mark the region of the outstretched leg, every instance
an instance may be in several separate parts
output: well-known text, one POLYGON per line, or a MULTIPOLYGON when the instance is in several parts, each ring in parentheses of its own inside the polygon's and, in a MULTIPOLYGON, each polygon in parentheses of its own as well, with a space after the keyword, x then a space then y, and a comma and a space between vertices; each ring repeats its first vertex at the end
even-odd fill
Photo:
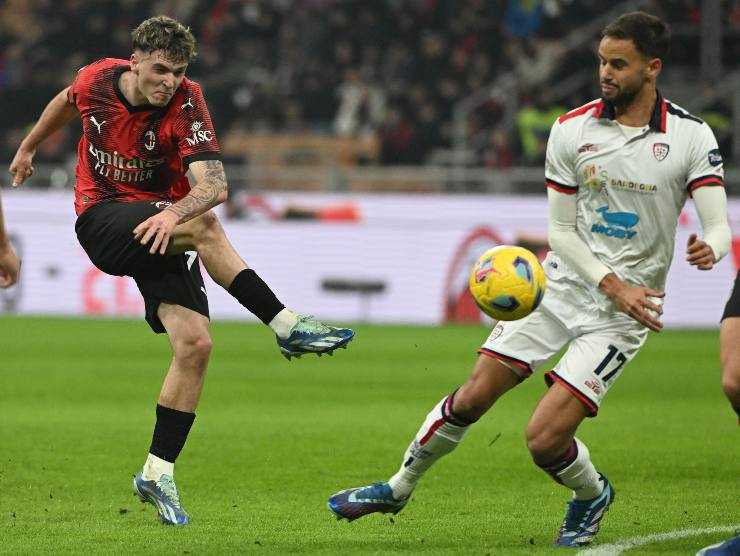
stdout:
POLYGON ((173 254, 194 250, 198 253, 208 274, 241 304, 272 329, 276 334, 281 352, 286 358, 299 357, 305 353, 330 354, 337 348, 344 347, 352 340, 354 333, 351 329, 328 326, 308 316, 297 314, 284 306, 269 287, 254 270, 250 269, 231 244, 215 214, 209 211, 185 223, 177 225, 166 253, 173 254))
POLYGON ((478 420, 494 403, 499 397, 519 383, 521 379, 506 365, 497 359, 482 354, 477 361, 472 374, 466 383, 455 392, 444 398, 432 409, 403 456, 401 467, 387 482, 380 482, 367 486, 340 491, 329 498, 328 507, 339 519, 353 520, 373 512, 396 513, 405 506, 411 493, 423 475, 438 459, 454 450, 461 441, 471 424, 478 420))

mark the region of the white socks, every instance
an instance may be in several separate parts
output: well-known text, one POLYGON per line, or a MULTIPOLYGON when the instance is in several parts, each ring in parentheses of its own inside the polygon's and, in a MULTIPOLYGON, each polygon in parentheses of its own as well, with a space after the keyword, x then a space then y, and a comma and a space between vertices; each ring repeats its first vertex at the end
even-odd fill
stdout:
POLYGON ((269 323, 269 327, 275 332, 277 336, 283 339, 287 338, 289 335, 291 330, 298 321, 298 317, 296 313, 287 308, 283 308, 269 323))
POLYGON ((388 482, 392 489, 394 498, 398 500, 408 498, 420 478, 433 464, 436 460, 455 449, 464 436, 469 425, 459 422, 451 414, 452 396, 448 396, 438 403, 428 415, 413 441, 406 450, 402 466, 397 473, 390 478, 388 482))
POLYGON ((577 451, 576 458, 567 467, 553 473, 559 480, 564 485, 572 489, 576 500, 589 500, 597 497, 603 492, 604 484, 590 459, 590 454, 588 449, 579 439, 574 438, 577 451))
POLYGON ((157 481, 164 474, 171 476, 174 476, 174 463, 169 462, 162 459, 149 453, 142 471, 142 478, 147 481, 157 481))

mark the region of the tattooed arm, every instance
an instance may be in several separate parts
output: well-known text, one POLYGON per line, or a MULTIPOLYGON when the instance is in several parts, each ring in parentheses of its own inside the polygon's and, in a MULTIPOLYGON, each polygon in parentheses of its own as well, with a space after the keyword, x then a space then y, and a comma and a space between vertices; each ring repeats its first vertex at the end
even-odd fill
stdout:
POLYGON ((194 161, 189 167, 196 181, 190 192, 184 198, 138 225, 133 232, 135 238, 145 245, 151 241, 150 253, 154 254, 158 252, 164 255, 169 244, 170 238, 175 227, 200 215, 226 200, 227 196, 227 184, 222 163, 218 160, 194 161))
POLYGON ((226 200, 227 196, 227 183, 222 163, 218 160, 194 161, 189 167, 195 179, 196 183, 188 195, 164 210, 174 212, 178 217, 178 224, 183 223, 207 211, 226 200))

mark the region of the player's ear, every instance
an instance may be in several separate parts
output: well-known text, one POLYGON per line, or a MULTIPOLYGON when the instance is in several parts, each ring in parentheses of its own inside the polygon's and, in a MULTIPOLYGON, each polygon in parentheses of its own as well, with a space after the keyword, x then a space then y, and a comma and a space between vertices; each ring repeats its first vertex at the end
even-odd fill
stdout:
POLYGON ((131 71, 135 73, 136 74, 138 74, 138 63, 139 63, 137 55, 134 51, 130 57, 130 63, 131 71))
POLYGON ((662 69, 662 60, 659 58, 653 58, 648 61, 647 69, 652 78, 656 78, 660 73, 662 69))

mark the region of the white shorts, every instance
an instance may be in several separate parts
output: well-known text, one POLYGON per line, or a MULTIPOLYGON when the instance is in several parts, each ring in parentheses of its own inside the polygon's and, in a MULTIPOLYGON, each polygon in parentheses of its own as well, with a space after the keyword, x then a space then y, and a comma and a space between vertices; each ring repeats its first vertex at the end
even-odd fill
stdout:
POLYGON ((621 373, 626 363, 634 357, 646 340, 648 329, 623 313, 604 310, 588 290, 571 282, 552 279, 540 307, 530 315, 518 321, 498 322, 478 353, 500 359, 522 378, 530 376, 534 369, 569 344, 565 353, 552 370, 544 375, 549 386, 555 381, 563 385, 587 407, 591 416, 595 416, 606 393, 621 373))

